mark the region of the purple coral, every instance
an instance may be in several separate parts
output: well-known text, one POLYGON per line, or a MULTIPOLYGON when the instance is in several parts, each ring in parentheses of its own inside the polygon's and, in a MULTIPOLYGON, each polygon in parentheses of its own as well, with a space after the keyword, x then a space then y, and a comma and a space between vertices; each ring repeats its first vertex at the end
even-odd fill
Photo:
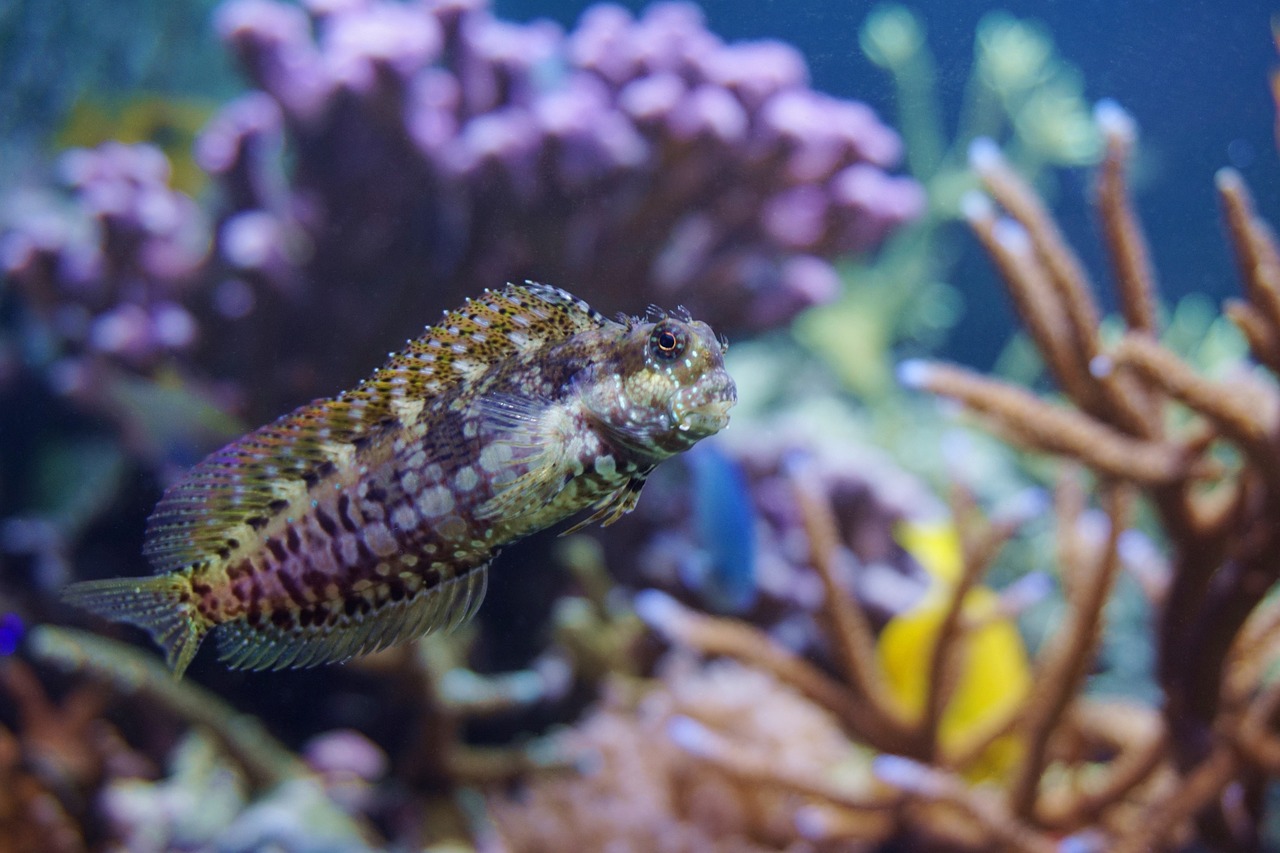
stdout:
MULTIPOLYGON (((811 92, 803 59, 794 49, 774 41, 728 45, 706 29, 696 6, 676 3, 656 4, 637 19, 617 5, 593 6, 568 36, 546 22, 521 25, 496 20, 483 2, 437 2, 411 5, 365 0, 310 2, 303 9, 266 0, 234 0, 220 9, 218 27, 261 92, 248 97, 264 116, 263 92, 279 111, 279 121, 244 122, 245 103, 234 105, 214 123, 204 144, 206 167, 229 181, 238 214, 254 208, 266 216, 248 221, 264 234, 287 234, 296 248, 292 269, 269 269, 268 260, 232 251, 244 243, 245 219, 227 220, 220 241, 235 265, 254 275, 314 283, 309 300, 321 314, 351 317, 336 302, 364 304, 373 285, 396 300, 396 313, 418 322, 478 288, 525 277, 555 280, 610 312, 648 301, 684 305, 730 330, 782 324, 800 308, 834 295, 833 256, 874 248, 894 227, 918 214, 923 199, 916 183, 883 172, 899 157, 899 140, 865 106, 811 92), (273 193, 261 164, 245 160, 282 128, 294 156, 285 194, 273 193)), ((343 331, 350 341, 376 334, 358 323, 343 331)))
POLYGON ((9 224, 0 239, 0 267, 53 338, 50 356, 99 357, 135 368, 146 368, 167 355, 187 350, 196 341, 197 323, 183 303, 204 265, 209 249, 209 228, 193 199, 169 187, 169 165, 162 152, 150 145, 108 144, 94 150, 70 150, 60 161, 65 194, 27 193, 9 199, 2 214, 9 224))
MULTIPOLYGON (((781 325, 805 307, 831 298, 840 286, 832 259, 871 249, 923 206, 919 186, 885 171, 899 157, 899 140, 866 106, 813 92, 800 53, 779 41, 727 44, 706 29, 696 6, 657 4, 637 18, 616 5, 593 6, 568 35, 549 22, 517 24, 497 20, 483 0, 407 4, 382 0, 313 0, 300 6, 266 0, 230 0, 216 14, 216 27, 256 88, 216 114, 198 141, 196 159, 214 177, 215 223, 207 225, 194 201, 166 187, 167 166, 156 148, 112 145, 67 155, 68 205, 13 203, 2 231, 4 268, 58 343, 48 361, 89 351, 149 377, 174 355, 185 378, 254 377, 235 404, 254 421, 351 382, 443 309, 486 287, 525 278, 554 281, 608 312, 679 303, 731 335, 781 325)), ((54 385, 84 386, 95 374, 73 358, 54 385)), ((2 353, 0 375, 12 371, 13 353, 2 353)))

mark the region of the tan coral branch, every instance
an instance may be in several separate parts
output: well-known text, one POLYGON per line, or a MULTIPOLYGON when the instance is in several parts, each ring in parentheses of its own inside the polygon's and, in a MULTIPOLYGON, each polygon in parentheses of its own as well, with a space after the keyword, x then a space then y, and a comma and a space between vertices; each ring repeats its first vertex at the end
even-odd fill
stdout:
MULTIPOLYGON (((1159 422, 1152 417, 1152 405, 1147 395, 1121 378, 1110 374, 1091 375, 1090 368, 1102 350, 1098 331, 1099 313, 1093 294, 1094 288, 1078 257, 1070 248, 1057 225, 1032 188, 1007 164, 994 144, 975 144, 969 160, 991 196, 1025 229, 1035 261, 1012 268, 983 240, 1005 281, 1010 295, 1017 304, 1026 294, 1042 287, 1036 267, 1043 268, 1054 293, 1057 312, 1069 325, 1068 353, 1060 353, 1061 342, 1040 337, 1040 329, 1031 324, 1026 327, 1048 363, 1070 364, 1070 382, 1062 382, 1063 391, 1086 412, 1110 420, 1125 432, 1145 437, 1158 436, 1159 422)), ((1116 232, 1114 239, 1128 241, 1132 235, 1116 232)))
POLYGON ((976 413, 990 417, 993 425, 1014 442, 1027 448, 1074 458, 1106 475, 1150 486, 1170 484, 1195 473, 1183 449, 1166 443, 1135 439, 1078 411, 1049 404, 1023 389, 957 366, 934 362, 912 361, 901 366, 900 377, 905 384, 957 400, 976 413))
POLYGON ((976 143, 971 151, 970 162, 986 189, 999 204, 1026 229, 1066 311, 1079 352, 1086 364, 1100 350, 1097 334, 1099 312, 1092 295, 1093 289, 1083 266, 1069 246, 1054 220, 1037 195, 1009 166, 993 143, 976 143))
MULTIPOLYGON (((1047 762, 1049 741, 1062 717, 1076 695, 1093 660, 1101 629, 1102 613, 1120 566, 1117 548, 1120 535, 1127 527, 1134 495, 1127 486, 1105 485, 1101 499, 1109 521, 1105 543, 1100 552, 1074 566, 1063 566, 1063 572, 1088 571, 1088 580, 1074 584, 1067 617, 1062 627, 1053 638, 1038 667, 1021 727, 1024 733, 1025 752, 1012 781, 1009 795, 1011 811, 1023 819, 1034 815, 1040 782, 1047 762)), ((1063 535, 1074 535, 1074 531, 1066 530, 1063 535)))
POLYGON ((906 721, 899 720, 876 659, 874 634, 858 599, 838 581, 836 564, 841 548, 836 521, 826 497, 818 492, 813 483, 814 471, 793 474, 793 489, 810 545, 812 563, 822 582, 824 590, 822 609, 829 628, 828 633, 847 681, 855 693, 865 698, 878 714, 892 721, 894 728, 907 729, 906 721))
POLYGON ((1146 707, 1084 699, 1073 708, 1073 721, 1091 741, 1101 741, 1118 752, 1100 773, 1074 785, 1071 790, 1054 796, 1052 789, 1036 807, 1037 821, 1047 828, 1067 832, 1077 831, 1098 821, 1103 814, 1123 801, 1136 788, 1151 778, 1166 760, 1168 745, 1166 729, 1157 712, 1146 707))
POLYGON ((1142 853, 1162 849, 1164 841, 1219 795, 1235 776, 1240 766, 1233 745, 1220 742, 1207 757, 1171 792, 1148 806, 1138 818, 1132 822, 1129 833, 1117 839, 1111 850, 1115 853, 1142 853))
POLYGON ((1000 222, 990 204, 980 202, 975 195, 965 206, 965 215, 973 233, 982 244, 1005 281, 1018 284, 1007 288, 1015 309, 1028 333, 1039 349, 1049 373, 1069 397, 1079 400, 1092 398, 1093 394, 1086 363, 1079 358, 1074 332, 1044 269, 1032 251, 1025 230, 1009 221, 1000 222))
POLYGON ((920 736, 928 746, 930 759, 937 761, 939 755, 939 729, 949 696, 949 689, 954 684, 953 673, 954 663, 965 641, 966 626, 962 616, 965 599, 984 574, 1003 540, 1003 530, 988 529, 980 541, 974 541, 967 547, 961 576, 950 592, 946 608, 930 653, 924 712, 920 724, 920 736))
POLYGON ((1266 673, 1275 663, 1280 650, 1280 598, 1271 597, 1258 606, 1250 616, 1237 636, 1227 664, 1227 675, 1223 687, 1223 701, 1225 706, 1242 706, 1247 700, 1249 695, 1263 680, 1266 673))
POLYGON ((880 750, 895 752, 910 751, 914 744, 912 736, 889 723, 865 701, 809 663, 785 650, 763 632, 742 621, 705 615, 685 607, 666 595, 654 590, 648 590, 636 596, 636 611, 648 625, 672 642, 708 655, 725 655, 768 672, 832 713, 868 744, 880 750))
POLYGON ((1272 330, 1280 330, 1280 262, 1274 242, 1267 227, 1256 218, 1250 193, 1239 173, 1235 169, 1225 168, 1216 173, 1215 180, 1242 282, 1247 296, 1272 330))
POLYGON ((972 787, 956 774, 897 756, 887 755, 876 759, 874 768, 878 777, 887 784, 892 785, 925 804, 945 804, 958 809, 979 826, 1000 849, 1038 853, 1052 853, 1060 848, 1055 841, 1009 811, 1003 802, 989 790, 972 787))
POLYGON ((1272 775, 1280 772, 1280 738, 1273 729, 1277 713, 1280 709, 1280 682, 1272 682, 1251 703, 1241 719, 1236 735, 1243 756, 1250 762, 1272 775))
POLYGON ((894 819, 890 813, 901 801, 901 797, 893 794, 866 792, 856 793, 809 774, 800 774, 779 765, 777 759, 760 753, 747 744, 735 743, 691 717, 677 716, 668 721, 667 732, 672 741, 685 752, 735 778, 757 785, 766 790, 782 789, 862 815, 878 830, 872 837, 889 835, 894 819))
POLYGON ((1153 336, 1157 330, 1155 273, 1150 258, 1150 251, 1139 221, 1133 210, 1125 178, 1125 166, 1133 146, 1136 131, 1132 119, 1114 103, 1099 104, 1095 113, 1105 141, 1105 153, 1098 180, 1097 203, 1102 222, 1101 230, 1114 271, 1121 310, 1130 329, 1153 336))
POLYGON ((1129 367, 1140 373, 1146 381, 1163 389, 1167 394, 1206 418, 1224 435, 1236 443, 1250 458, 1257 471, 1270 472, 1280 482, 1280 465, 1275 438, 1280 401, 1272 390, 1257 383, 1214 381, 1200 375, 1164 346, 1144 336, 1126 335, 1113 348, 1111 354, 1116 364, 1129 367))
POLYGON ((1280 331, 1269 324, 1261 311, 1248 302, 1237 299, 1229 299, 1224 302, 1224 313, 1236 326, 1245 338, 1253 355, 1274 373, 1280 373, 1280 331))

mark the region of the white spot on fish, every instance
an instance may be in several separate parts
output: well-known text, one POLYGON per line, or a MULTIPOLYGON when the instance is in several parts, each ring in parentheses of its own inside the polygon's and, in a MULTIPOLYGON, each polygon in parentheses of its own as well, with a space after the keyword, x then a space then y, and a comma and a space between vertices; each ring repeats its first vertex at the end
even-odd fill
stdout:
POLYGON ((412 507, 405 505, 401 505, 396 508, 392 515, 392 522, 394 527, 399 530, 408 531, 413 529, 417 524, 417 516, 412 507))
POLYGON ((594 462, 594 469, 596 473, 607 479, 613 479, 617 474, 616 461, 612 455, 606 454, 596 458, 594 462))
POLYGON ((455 487, 460 492, 469 492, 475 488, 479 483, 479 476, 473 467, 468 466, 460 469, 455 478, 455 487))
POLYGON ((392 410, 396 416, 401 422, 406 423, 416 421, 424 408, 425 402, 420 399, 405 399, 401 397, 392 400, 391 406, 392 410))
POLYGON ((385 557, 395 553, 399 550, 399 546, 389 529, 383 523, 371 523, 365 525, 363 532, 366 544, 377 556, 385 557))
POLYGON ((485 446, 480 452, 478 461, 482 470, 491 474, 500 470, 508 465, 512 458, 512 448, 505 442, 495 442, 485 446))
POLYGON ((452 511, 455 505, 453 494, 449 489, 443 486, 437 486, 423 491, 416 500, 416 505, 421 516, 427 519, 439 518, 452 511))

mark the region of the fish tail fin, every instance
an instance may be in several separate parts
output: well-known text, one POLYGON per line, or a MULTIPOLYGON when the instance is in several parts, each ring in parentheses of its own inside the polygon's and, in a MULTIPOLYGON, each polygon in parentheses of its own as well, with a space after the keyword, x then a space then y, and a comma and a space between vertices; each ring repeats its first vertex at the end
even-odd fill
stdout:
POLYGON ((113 621, 124 621, 146 630, 155 642, 165 650, 167 663, 174 671, 175 677, 179 679, 194 657, 204 636, 212 626, 211 622, 199 612, 190 596, 188 579, 184 576, 170 574, 147 578, 125 578, 93 580, 71 584, 62 591, 61 600, 113 621))

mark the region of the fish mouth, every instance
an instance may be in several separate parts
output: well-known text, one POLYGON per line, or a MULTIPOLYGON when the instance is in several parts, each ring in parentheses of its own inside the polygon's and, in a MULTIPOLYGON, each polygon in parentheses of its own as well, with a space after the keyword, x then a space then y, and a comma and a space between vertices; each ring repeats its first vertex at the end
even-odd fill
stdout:
POLYGON ((705 437, 716 433, 723 429, 729 422, 730 418, 728 413, 735 401, 727 400, 708 404, 698 409, 684 414, 677 425, 679 431, 699 437, 705 437))

